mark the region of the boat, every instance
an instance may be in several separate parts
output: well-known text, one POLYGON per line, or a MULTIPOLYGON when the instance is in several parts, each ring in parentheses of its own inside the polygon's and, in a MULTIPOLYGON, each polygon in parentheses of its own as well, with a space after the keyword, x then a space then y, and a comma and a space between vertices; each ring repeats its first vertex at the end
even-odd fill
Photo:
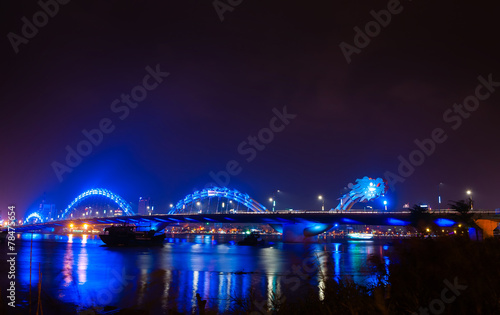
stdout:
POLYGON ((252 232, 242 240, 237 243, 238 245, 255 246, 264 245, 265 243, 265 241, 263 240, 258 232, 252 232))
POLYGON ((162 246, 165 238, 165 234, 156 234, 156 230, 142 231, 137 231, 137 226, 132 226, 125 225, 121 226, 112 226, 105 228, 104 233, 99 235, 100 239, 108 246, 162 246))
POLYGON ((374 238, 373 234, 363 233, 350 233, 346 235, 349 239, 358 240, 369 240, 374 238))

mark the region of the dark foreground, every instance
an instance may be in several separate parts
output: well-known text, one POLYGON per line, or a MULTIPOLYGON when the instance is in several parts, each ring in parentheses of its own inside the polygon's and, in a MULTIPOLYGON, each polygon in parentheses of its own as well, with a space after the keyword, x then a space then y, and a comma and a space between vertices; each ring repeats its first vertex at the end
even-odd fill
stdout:
MULTIPOLYGON (((141 284, 141 278, 131 280, 128 285, 132 290, 121 289, 130 293, 121 299, 135 302, 128 306, 119 308, 111 306, 103 307, 97 305, 84 307, 62 302, 54 296, 50 296, 44 289, 38 290, 36 283, 32 288, 32 314, 36 313, 37 304, 40 299, 44 314, 221 314, 305 314, 500 314, 500 241, 491 239, 480 243, 458 238, 443 238, 441 239, 412 239, 394 242, 387 254, 373 253, 368 259, 366 266, 374 281, 367 283, 360 283, 348 275, 339 276, 334 261, 328 258, 329 254, 328 250, 312 259, 307 259, 284 274, 277 286, 278 290, 267 290, 272 297, 264 296, 255 289, 242 296, 229 297, 231 307, 224 311, 210 308, 210 297, 206 298, 200 289, 200 297, 184 307, 179 307, 178 296, 172 294, 165 298, 165 278, 171 276, 168 270, 156 269, 150 272, 150 282, 141 284), (178 309, 190 310, 183 312, 178 309)), ((7 307, 3 286, 0 298, 0 314, 28 314, 28 307, 12 309, 7 307)))

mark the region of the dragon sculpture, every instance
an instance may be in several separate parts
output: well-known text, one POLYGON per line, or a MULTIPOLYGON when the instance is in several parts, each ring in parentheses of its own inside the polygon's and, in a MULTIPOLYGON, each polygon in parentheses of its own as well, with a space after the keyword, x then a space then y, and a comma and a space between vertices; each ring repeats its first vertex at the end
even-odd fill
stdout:
POLYGON ((385 179, 379 178, 373 179, 366 176, 360 179, 356 179, 355 184, 349 183, 347 187, 351 190, 340 198, 340 202, 334 210, 347 210, 351 209, 354 204, 358 202, 366 202, 379 197, 384 196, 388 189, 388 185, 385 179))

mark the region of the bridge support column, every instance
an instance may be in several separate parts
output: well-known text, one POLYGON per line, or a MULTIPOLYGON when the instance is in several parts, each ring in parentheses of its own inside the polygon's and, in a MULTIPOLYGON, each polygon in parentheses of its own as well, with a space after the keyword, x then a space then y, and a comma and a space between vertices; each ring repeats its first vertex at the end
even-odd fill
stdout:
POLYGON ((475 220, 475 222, 479 227, 482 231, 482 239, 490 237, 494 237, 493 230, 498 227, 498 222, 491 220, 481 219, 477 219, 479 220, 475 220))
POLYGON ((56 226, 58 227, 54 227, 54 229, 53 233, 58 234, 63 234, 63 232, 64 228, 61 226, 56 226))
POLYGON ((283 242, 294 243, 300 243, 317 242, 317 235, 322 233, 332 228, 332 225, 315 223, 297 223, 295 224, 283 224, 282 236, 283 242))

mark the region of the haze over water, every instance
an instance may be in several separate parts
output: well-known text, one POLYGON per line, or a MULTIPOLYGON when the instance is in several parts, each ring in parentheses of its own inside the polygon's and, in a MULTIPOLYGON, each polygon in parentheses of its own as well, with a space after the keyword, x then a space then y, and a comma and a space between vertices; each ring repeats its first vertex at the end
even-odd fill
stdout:
MULTIPOLYGON (((300 293, 304 285, 308 282, 313 285, 320 296, 321 274, 336 276, 350 275, 358 283, 367 284, 374 280, 367 266, 367 259, 374 254, 379 254, 389 263, 386 253, 391 249, 381 242, 329 240, 333 243, 295 244, 285 244, 276 239, 268 238, 268 245, 263 247, 239 246, 234 244, 242 236, 228 235, 190 235, 166 239, 164 247, 148 248, 106 248, 97 235, 51 235, 33 234, 31 282, 37 287, 39 264, 42 272, 42 288, 54 299, 77 305, 83 309, 93 306, 137 307, 157 311, 173 309, 190 314, 196 306, 196 292, 207 302, 207 309, 223 312, 231 311, 237 301, 248 298, 251 293, 263 305, 270 303, 269 296, 272 292, 289 296, 300 293), (296 289, 299 280, 302 287, 296 289)), ((30 242, 31 234, 18 235, 18 292, 21 303, 27 303, 29 276, 30 242)))

